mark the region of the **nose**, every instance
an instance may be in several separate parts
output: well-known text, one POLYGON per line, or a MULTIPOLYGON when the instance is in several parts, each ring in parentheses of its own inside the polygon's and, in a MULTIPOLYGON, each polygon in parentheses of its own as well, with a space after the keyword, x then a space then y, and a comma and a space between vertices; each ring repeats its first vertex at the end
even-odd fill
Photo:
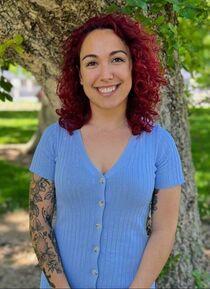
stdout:
POLYGON ((101 80, 106 80, 104 81, 108 80, 113 79, 114 75, 112 69, 109 65, 110 64, 103 64, 102 66, 101 64, 100 75, 101 80))

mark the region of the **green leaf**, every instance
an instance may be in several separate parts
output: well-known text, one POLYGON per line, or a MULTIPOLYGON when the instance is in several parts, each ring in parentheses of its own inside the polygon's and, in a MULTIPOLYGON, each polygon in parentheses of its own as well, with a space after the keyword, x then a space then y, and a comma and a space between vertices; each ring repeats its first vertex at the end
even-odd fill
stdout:
POLYGON ((1 58, 4 54, 6 49, 6 46, 3 44, 1 44, 0 47, 0 56, 1 58))
POLYGON ((105 7, 104 11, 107 13, 110 13, 115 12, 119 10, 119 8, 116 4, 112 3, 111 5, 105 7))
POLYGON ((16 44, 21 45, 23 41, 23 36, 18 34, 13 37, 13 38, 16 44))
POLYGON ((147 9, 147 0, 126 0, 126 5, 133 7, 137 7, 142 9, 146 11, 147 9))
POLYGON ((133 12, 134 8, 129 6, 126 6, 121 8, 121 12, 126 14, 131 15, 133 12))
POLYGON ((155 24, 159 25, 163 23, 164 23, 165 19, 163 15, 159 16, 155 21, 155 24))
POLYGON ((12 101, 13 101, 13 100, 12 96, 6 93, 5 95, 7 100, 12 101))
POLYGON ((5 92, 1 91, 0 92, 0 100, 4 102, 6 99, 10 101, 14 100, 13 99, 12 96, 5 92))
POLYGON ((5 91, 10 92, 12 88, 12 84, 8 81, 6 80, 4 76, 1 76, 0 81, 0 87, 2 87, 5 91))
POLYGON ((177 31, 177 27, 174 25, 170 23, 168 23, 168 26, 170 30, 174 33, 178 32, 177 31))
POLYGON ((194 7, 187 7, 187 8, 185 7, 184 9, 179 12, 181 12, 180 14, 183 18, 190 19, 194 19, 197 15, 198 10, 193 8, 194 7))
POLYGON ((20 46, 15 46, 14 48, 17 53, 22 54, 24 51, 24 49, 20 46))
POLYGON ((141 13, 135 16, 136 20, 143 24, 145 27, 150 28, 152 27, 154 23, 150 18, 145 16, 141 13))

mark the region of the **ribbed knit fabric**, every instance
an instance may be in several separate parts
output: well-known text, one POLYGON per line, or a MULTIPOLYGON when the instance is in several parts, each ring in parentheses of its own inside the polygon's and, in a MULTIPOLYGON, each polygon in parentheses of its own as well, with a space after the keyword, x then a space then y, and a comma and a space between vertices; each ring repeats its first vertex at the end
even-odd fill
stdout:
MULTIPOLYGON (((120 157, 110 170, 103 174, 96 168, 89 158, 85 149, 81 133, 79 129, 71 135, 56 122, 51 125, 45 130, 37 147, 30 167, 30 171, 55 182, 56 192, 56 204, 57 208, 54 229, 65 274, 72 288, 129 288, 137 272, 149 237, 146 230, 146 224, 154 188, 158 189, 170 187, 184 183, 181 161, 174 140, 169 132, 158 124, 155 125, 151 133, 144 132, 140 135, 132 136, 120 157)), ((42 271, 40 288, 50 288, 50 287, 42 271)), ((155 289, 155 281, 151 287, 155 289)))

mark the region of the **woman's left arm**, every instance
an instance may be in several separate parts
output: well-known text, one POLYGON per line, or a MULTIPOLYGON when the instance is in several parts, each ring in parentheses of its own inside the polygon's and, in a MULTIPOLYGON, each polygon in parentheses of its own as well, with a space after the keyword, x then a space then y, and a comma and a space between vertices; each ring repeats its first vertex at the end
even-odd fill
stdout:
POLYGON ((159 189, 155 195, 154 198, 153 206, 151 210, 152 218, 152 231, 144 252, 141 262, 136 275, 134 279, 129 288, 150 288, 153 283, 159 275, 164 266, 167 261, 172 250, 175 239, 176 230, 178 221, 179 211, 181 187, 180 185, 165 189, 159 189))

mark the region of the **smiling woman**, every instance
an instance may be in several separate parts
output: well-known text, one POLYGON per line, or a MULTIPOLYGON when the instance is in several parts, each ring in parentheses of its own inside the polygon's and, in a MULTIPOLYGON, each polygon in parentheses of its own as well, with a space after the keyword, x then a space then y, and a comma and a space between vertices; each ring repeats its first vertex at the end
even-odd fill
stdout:
POLYGON ((177 224, 181 186, 184 181, 179 154, 171 134, 154 121, 158 116, 159 88, 166 83, 157 55, 158 49, 154 36, 148 35, 138 23, 122 13, 95 16, 81 26, 75 29, 63 45, 63 61, 57 89, 57 93, 61 101, 61 108, 56 111, 60 117, 58 122, 52 124, 45 131, 36 149, 30 168, 33 175, 30 188, 30 231, 33 245, 42 271, 40 288, 155 288, 155 282, 170 254, 173 244, 177 224), (52 223, 55 206, 56 210, 55 224, 52 223))
POLYGON ((110 129, 119 126, 122 122, 121 111, 126 108, 126 114, 124 117, 124 124, 128 122, 133 134, 137 134, 143 131, 151 131, 152 125, 158 117, 157 104, 160 101, 159 90, 162 85, 166 84, 158 56, 159 47, 158 47, 155 36, 147 34, 139 23, 131 20, 128 16, 119 14, 114 16, 110 14, 93 17, 80 27, 76 28, 62 46, 63 60, 60 77, 58 79, 57 93, 62 102, 62 107, 56 111, 60 116, 59 124, 71 133, 75 129, 79 128, 88 123, 97 123, 98 127, 110 129), (107 92, 108 87, 120 85, 113 94, 115 97, 106 98, 102 96, 112 96, 112 94, 107 92), (96 109, 103 115, 103 119, 98 120, 96 109), (113 120, 113 116, 116 112, 115 120, 113 120))

